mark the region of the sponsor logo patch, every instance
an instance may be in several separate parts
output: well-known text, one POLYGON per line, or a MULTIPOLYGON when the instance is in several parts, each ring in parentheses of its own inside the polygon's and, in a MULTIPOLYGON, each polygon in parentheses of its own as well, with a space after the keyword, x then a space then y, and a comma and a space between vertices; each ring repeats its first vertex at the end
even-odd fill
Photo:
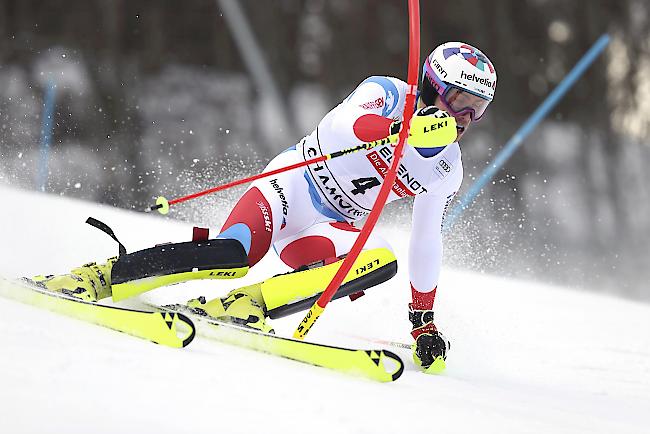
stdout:
POLYGON ((443 80, 447 78, 447 74, 448 75, 446 71, 440 64, 436 59, 433 59, 433 63, 432 61, 433 66, 441 75, 443 79, 443 80))
POLYGON ((452 164, 445 158, 443 156, 438 162, 435 167, 435 170, 438 175, 441 179, 445 178, 452 170, 453 168, 452 164))
POLYGON ((285 196, 283 192, 284 189, 280 186, 276 178, 269 181, 271 185, 278 195, 279 199, 281 200, 282 208, 283 215, 286 216, 288 215, 288 210, 289 206, 285 196))
MULTIPOLYGON (((392 188, 393 192, 400 197, 413 196, 417 194, 424 193, 428 191, 412 174, 410 174, 404 165, 400 163, 397 172, 397 178, 392 188)), ((366 157, 370 161, 377 172, 384 178, 389 170, 389 165, 392 161, 393 155, 392 151, 387 147, 381 147, 378 151, 374 151, 367 154, 366 157)))
POLYGON ((447 196, 445 204, 443 211, 441 229, 441 233, 444 228, 444 222, 446 218, 449 207, 457 193, 458 192, 455 192, 448 196, 447 196))
POLYGON ((486 78, 482 78, 473 73, 466 73, 465 71, 461 71, 461 78, 466 80, 490 87, 490 88, 495 89, 496 87, 496 81, 492 81, 486 78))
POLYGON ((269 210, 263 201, 259 201, 256 203, 260 210, 263 216, 264 220, 265 231, 270 233, 271 231, 272 233, 272 223, 270 214, 269 210))
POLYGON ((360 105, 360 107, 367 110, 378 109, 383 107, 385 103, 385 98, 384 100, 383 96, 372 101, 370 101, 360 105))

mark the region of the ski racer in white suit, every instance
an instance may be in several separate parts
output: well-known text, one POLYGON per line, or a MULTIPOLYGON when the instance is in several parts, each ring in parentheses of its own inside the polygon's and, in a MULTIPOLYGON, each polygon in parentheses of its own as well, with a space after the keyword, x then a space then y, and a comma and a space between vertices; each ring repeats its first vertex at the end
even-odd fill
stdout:
MULTIPOLYGON (((122 245, 119 257, 110 258, 105 264, 89 263, 61 275, 39 275, 27 280, 42 287, 88 301, 95 301, 121 293, 121 299, 174 282, 200 278, 240 278, 273 247, 282 260, 295 271, 230 291, 226 296, 207 301, 204 297, 191 300, 178 308, 268 332, 272 329, 265 321, 266 317, 276 318, 309 308, 331 279, 361 231, 352 224, 370 213, 394 155, 394 143, 382 140, 399 132, 404 111, 407 84, 397 78, 374 76, 365 80, 343 101, 326 115, 311 134, 269 162, 266 171, 380 139, 383 144, 254 182, 235 205, 216 240, 203 241, 158 246, 127 254, 122 245)), ((409 138, 388 202, 414 195, 413 219, 409 256, 409 273, 412 297, 408 312, 413 328, 414 360, 424 368, 443 366, 449 344, 433 323, 433 307, 442 259, 442 225, 445 212, 461 185, 463 172, 459 142, 471 124, 482 117, 494 95, 497 74, 487 57, 475 48, 463 43, 451 42, 438 46, 425 61, 416 112, 411 124, 422 126, 422 135, 409 138), (434 125, 442 125, 439 118, 454 116, 457 126, 456 137, 436 135, 434 125), (442 145, 431 137, 445 137, 442 145)), ((392 277, 397 271, 396 259, 387 242, 372 234, 358 260, 364 260, 349 273, 334 297, 353 296, 392 277)), ((110 227, 95 221, 96 226, 116 239, 110 227)))
MULTIPOLYGON (((409 308, 416 348, 414 358, 426 368, 438 357, 445 358, 449 343, 435 327, 433 320, 433 305, 441 266, 443 249, 441 230, 445 213, 462 183, 463 171, 459 142, 473 121, 480 120, 493 97, 496 84, 496 73, 490 61, 479 50, 464 43, 452 42, 438 46, 424 62, 422 86, 419 93, 416 116, 434 115, 438 110, 445 110, 457 120, 457 141, 437 148, 417 148, 407 145, 388 202, 410 196, 414 197, 409 256, 409 270, 412 298, 409 308)), ((256 264, 272 245, 284 262, 292 267, 347 254, 360 231, 351 224, 369 214, 393 157, 394 145, 389 144, 312 165, 304 170, 286 172, 271 179, 256 181, 241 199, 224 225, 221 236, 239 238, 247 248, 250 264, 256 264), (272 211, 272 230, 268 231, 268 222, 259 216, 260 204, 272 211)), ((365 80, 343 101, 326 115, 311 134, 272 160, 266 171, 382 138, 398 131, 404 110, 407 83, 397 78, 374 76, 365 80)), ((365 248, 389 247, 389 243, 372 234, 365 248)))

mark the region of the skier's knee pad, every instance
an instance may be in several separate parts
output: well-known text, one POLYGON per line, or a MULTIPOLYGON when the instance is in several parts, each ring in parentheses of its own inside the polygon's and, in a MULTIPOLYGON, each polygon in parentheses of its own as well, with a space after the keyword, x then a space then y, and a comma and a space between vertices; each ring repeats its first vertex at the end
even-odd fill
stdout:
MULTIPOLYGON (((261 284, 261 290, 268 316, 272 318, 283 317, 293 313, 309 309, 320 296, 330 282, 344 260, 341 259, 325 266, 322 262, 305 266, 286 274, 276 276, 267 280, 261 284)), ((379 248, 362 251, 354 263, 352 268, 335 294, 333 299, 349 296, 354 299, 363 294, 363 291, 386 281, 397 273, 397 261, 391 250, 384 248, 379 248)))
POLYGON ((111 276, 113 300, 117 301, 134 296, 159 287, 196 279, 230 279, 244 276, 249 268, 247 255, 241 243, 232 239, 213 239, 205 241, 165 244, 128 254, 121 255, 112 268, 111 276))

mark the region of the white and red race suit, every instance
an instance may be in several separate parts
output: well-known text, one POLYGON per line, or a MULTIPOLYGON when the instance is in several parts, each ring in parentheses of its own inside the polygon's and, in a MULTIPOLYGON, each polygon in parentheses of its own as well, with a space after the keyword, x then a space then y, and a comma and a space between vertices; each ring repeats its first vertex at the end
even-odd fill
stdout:
MULTIPOLYGON (((333 258, 348 252, 360 231, 351 224, 370 213, 394 154, 394 145, 386 144, 372 149, 354 153, 254 182, 235 207, 223 227, 221 236, 238 238, 248 250, 250 264, 255 265, 272 245, 283 261, 293 268, 309 263, 333 258)), ((415 308, 431 309, 442 263, 442 224, 446 210, 461 185, 463 174, 460 146, 454 142, 435 155, 425 157, 415 148, 406 146, 388 202, 410 196, 414 198, 409 254, 409 272, 415 308)), ((393 120, 400 120, 403 116, 407 84, 397 78, 374 76, 363 81, 347 98, 325 115, 314 131, 295 146, 275 157, 264 170, 270 170, 386 137, 393 120)), ((374 233, 364 248, 391 247, 374 233)))

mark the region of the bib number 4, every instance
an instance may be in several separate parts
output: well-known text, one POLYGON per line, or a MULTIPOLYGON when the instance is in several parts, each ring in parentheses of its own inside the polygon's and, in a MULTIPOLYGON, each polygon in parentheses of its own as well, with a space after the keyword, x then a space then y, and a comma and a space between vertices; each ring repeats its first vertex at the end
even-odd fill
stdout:
POLYGON ((377 186, 381 186, 381 182, 375 177, 365 177, 363 178, 354 179, 351 181, 355 188, 350 192, 354 195, 361 194, 365 194, 365 191, 377 186))

